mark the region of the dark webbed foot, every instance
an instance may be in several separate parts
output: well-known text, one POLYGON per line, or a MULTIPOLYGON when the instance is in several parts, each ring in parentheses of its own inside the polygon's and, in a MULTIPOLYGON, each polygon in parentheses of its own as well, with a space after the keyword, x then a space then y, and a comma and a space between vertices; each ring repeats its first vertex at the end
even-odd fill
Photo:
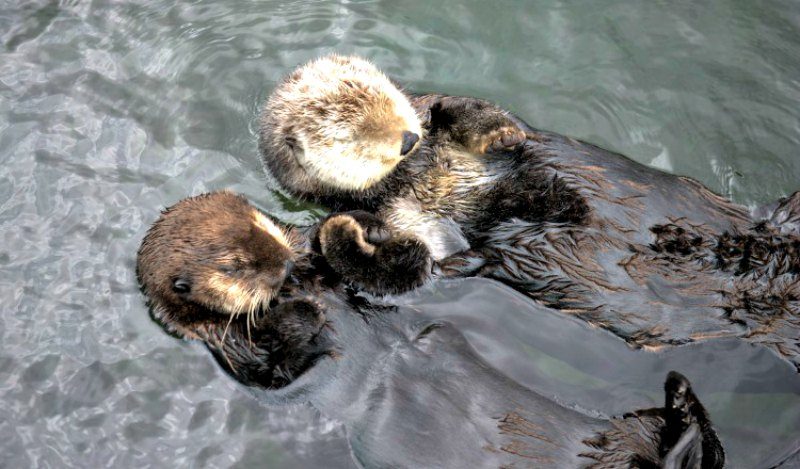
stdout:
POLYGON ((367 291, 376 294, 399 293, 412 289, 423 283, 430 273, 431 258, 427 247, 420 241, 409 237, 394 236, 382 225, 363 215, 366 212, 355 212, 355 217, 349 213, 333 215, 323 222, 318 234, 318 240, 321 252, 330 266, 346 280, 367 291), (358 220, 359 218, 367 224, 366 229, 358 220))
POLYGON ((688 380, 675 371, 669 373, 665 383, 665 407, 639 410, 626 415, 621 419, 613 419, 611 430, 598 433, 595 437, 584 441, 590 449, 580 455, 601 464, 589 467, 660 467, 680 469, 714 469, 723 467, 725 458, 723 449, 706 412, 694 393, 688 380))
POLYGON ((687 378, 675 371, 670 371, 664 386, 665 392, 665 401, 664 414, 665 424, 661 431, 661 442, 659 452, 664 460, 664 467, 673 467, 677 468, 690 467, 715 468, 724 466, 724 451, 718 438, 712 426, 707 412, 694 393, 687 378))
POLYGON ((663 469, 703 468, 702 463, 702 434, 698 424, 692 423, 684 432, 675 444, 663 458, 662 465, 663 469))

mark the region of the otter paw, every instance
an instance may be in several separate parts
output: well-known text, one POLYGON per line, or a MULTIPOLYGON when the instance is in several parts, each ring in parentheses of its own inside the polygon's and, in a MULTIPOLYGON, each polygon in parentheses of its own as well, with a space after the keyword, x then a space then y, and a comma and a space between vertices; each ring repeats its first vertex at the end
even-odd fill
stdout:
POLYGON ((345 214, 337 214, 324 221, 319 231, 318 237, 322 254, 327 257, 330 253, 342 251, 346 252, 353 248, 357 249, 363 254, 370 256, 374 255, 375 247, 376 246, 367 241, 367 234, 362 226, 352 216, 345 214))
POLYGON ((381 218, 371 213, 361 210, 356 210, 342 213, 353 218, 363 229, 365 239, 370 243, 376 244, 380 244, 389 240, 392 235, 391 231, 381 218))
POLYGON ((270 314, 269 322, 277 333, 279 339, 284 343, 293 347, 300 347, 311 342, 320 332, 326 323, 326 317, 322 310, 313 303, 302 300, 294 300, 279 304, 270 314))
POLYGON ((515 126, 506 126, 495 130, 484 136, 482 148, 482 153, 496 151, 500 151, 513 148, 526 140, 526 134, 521 130, 515 126))

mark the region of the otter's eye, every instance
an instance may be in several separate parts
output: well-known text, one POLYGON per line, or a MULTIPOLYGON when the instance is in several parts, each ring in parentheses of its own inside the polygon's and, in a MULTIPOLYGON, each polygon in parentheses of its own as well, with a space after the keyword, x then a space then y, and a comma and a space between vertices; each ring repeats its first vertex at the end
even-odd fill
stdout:
POLYGON ((227 275, 231 275, 238 271, 237 267, 230 265, 220 265, 218 268, 219 271, 227 275))
POLYGON ((221 272, 227 275, 232 275, 237 273, 243 270, 248 266, 248 262, 240 257, 234 257, 230 262, 222 263, 217 265, 217 269, 221 272))
POLYGON ((186 294, 190 292, 191 288, 190 282, 183 278, 178 278, 173 281, 173 291, 179 294, 186 294))

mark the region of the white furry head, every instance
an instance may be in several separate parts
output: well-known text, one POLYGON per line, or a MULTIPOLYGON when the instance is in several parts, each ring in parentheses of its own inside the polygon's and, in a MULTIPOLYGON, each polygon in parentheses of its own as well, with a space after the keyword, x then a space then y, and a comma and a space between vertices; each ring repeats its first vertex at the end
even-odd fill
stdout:
MULTIPOLYGON (((362 190, 370 187, 392 170, 415 145, 422 133, 421 123, 409 100, 386 76, 371 63, 361 58, 330 55, 318 59, 300 67, 279 84, 269 99, 262 114, 261 137, 276 154, 286 155, 287 160, 276 166, 281 169, 303 174, 304 182, 297 181, 297 186, 323 186, 347 190, 362 190)), ((298 173, 287 176, 275 175, 287 185, 292 185, 292 178, 301 178, 298 173)), ((265 159, 276 156, 265 154, 265 159)))

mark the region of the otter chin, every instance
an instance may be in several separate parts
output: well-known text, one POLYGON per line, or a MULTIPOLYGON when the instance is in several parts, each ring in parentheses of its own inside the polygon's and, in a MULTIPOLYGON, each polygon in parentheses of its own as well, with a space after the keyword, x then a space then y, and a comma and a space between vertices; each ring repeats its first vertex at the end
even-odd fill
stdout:
POLYGON ((296 70, 279 84, 266 103, 261 116, 259 141, 263 151, 276 156, 268 162, 278 170, 274 173, 289 175, 281 181, 286 184, 293 183, 299 191, 323 190, 328 187, 338 190, 366 190, 394 169, 400 161, 414 149, 422 134, 422 125, 411 102, 387 77, 368 61, 355 57, 344 57, 333 54, 316 60, 296 70))

